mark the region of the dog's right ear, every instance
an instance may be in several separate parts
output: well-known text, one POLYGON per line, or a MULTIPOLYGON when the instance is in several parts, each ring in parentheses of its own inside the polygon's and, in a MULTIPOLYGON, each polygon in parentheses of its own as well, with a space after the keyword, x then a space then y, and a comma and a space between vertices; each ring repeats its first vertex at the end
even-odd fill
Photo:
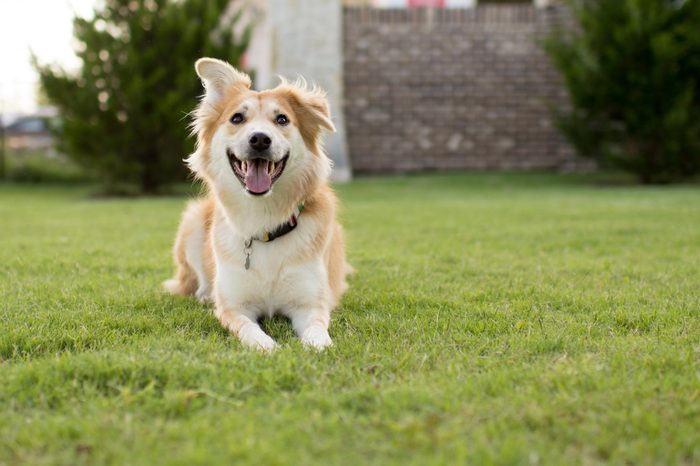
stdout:
POLYGON ((251 81, 248 75, 237 70, 229 64, 221 60, 210 58, 201 58, 195 64, 195 70, 202 81, 205 89, 204 101, 213 105, 221 101, 229 88, 235 87, 239 87, 243 90, 251 88, 251 81))

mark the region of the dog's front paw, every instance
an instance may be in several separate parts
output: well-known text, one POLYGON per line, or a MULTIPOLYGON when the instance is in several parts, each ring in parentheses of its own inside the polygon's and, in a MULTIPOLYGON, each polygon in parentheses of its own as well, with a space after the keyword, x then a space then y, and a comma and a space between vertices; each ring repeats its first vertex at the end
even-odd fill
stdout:
POLYGON ((326 329, 318 327, 311 327, 304 332, 301 339, 303 345, 308 348, 312 348, 320 351, 328 347, 334 345, 326 329))
POLYGON ((205 304, 212 302, 211 294, 209 289, 206 287, 199 287, 195 294, 195 297, 200 303, 205 304))
POLYGON ((269 336, 261 332, 261 334, 249 335, 240 339, 244 347, 261 351, 267 352, 271 352, 275 350, 279 345, 269 336))

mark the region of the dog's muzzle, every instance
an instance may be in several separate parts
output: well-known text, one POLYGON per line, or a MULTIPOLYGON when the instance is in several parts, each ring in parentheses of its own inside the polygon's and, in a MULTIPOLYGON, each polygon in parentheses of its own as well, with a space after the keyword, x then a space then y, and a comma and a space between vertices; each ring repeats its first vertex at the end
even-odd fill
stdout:
POLYGON ((276 162, 272 160, 268 154, 259 154, 260 156, 244 160, 239 159, 232 150, 227 149, 227 154, 230 164, 235 175, 243 185, 247 192, 254 195, 263 195, 270 191, 273 184, 283 173, 289 154, 288 152, 281 160, 276 162))

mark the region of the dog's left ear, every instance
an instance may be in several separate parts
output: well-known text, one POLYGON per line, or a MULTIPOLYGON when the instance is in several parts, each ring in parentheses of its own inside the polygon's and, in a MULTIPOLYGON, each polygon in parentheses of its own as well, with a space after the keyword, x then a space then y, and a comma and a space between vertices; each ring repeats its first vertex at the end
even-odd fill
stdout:
POLYGON ((299 101, 301 105, 308 114, 309 118, 316 121, 319 126, 333 132, 337 131, 331 120, 330 108, 325 91, 319 88, 315 87, 310 90, 303 89, 298 92, 299 101))
POLYGON ((322 127, 334 133, 336 129, 331 119, 330 110, 325 91, 317 86, 308 87, 305 81, 299 80, 293 83, 290 83, 283 79, 278 89, 285 95, 297 118, 303 136, 315 139, 322 127))
POLYGON ((249 76, 237 70, 229 64, 221 60, 210 58, 200 58, 195 64, 195 70, 202 81, 205 88, 205 93, 204 100, 211 104, 216 104, 222 99, 228 89, 238 87, 242 90, 251 88, 251 81, 249 76))

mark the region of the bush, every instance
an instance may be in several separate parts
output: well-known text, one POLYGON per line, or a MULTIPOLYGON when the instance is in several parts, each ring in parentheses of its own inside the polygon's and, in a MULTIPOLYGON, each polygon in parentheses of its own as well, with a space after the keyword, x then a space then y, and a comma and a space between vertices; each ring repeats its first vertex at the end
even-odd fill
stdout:
POLYGON ((239 16, 226 13, 231 0, 104 0, 92 19, 75 18, 74 27, 78 55, 83 64, 76 75, 51 66, 37 66, 43 90, 50 101, 59 108, 62 124, 57 133, 60 150, 103 181, 108 186, 132 184, 142 192, 153 193, 169 182, 186 179, 186 172, 182 159, 193 150, 193 141, 187 138, 187 114, 194 106, 202 88, 194 72, 193 63, 202 56, 215 56, 237 65, 247 43, 247 32, 236 43, 232 29, 239 16))
POLYGON ((689 178, 700 171, 700 0, 569 0, 576 26, 568 30, 557 30, 545 41, 545 47, 562 77, 571 99, 571 107, 557 115, 558 125, 566 137, 582 155, 597 159, 603 164, 619 167, 637 174, 643 183, 671 182, 689 178))
POLYGON ((10 152, 8 155, 8 164, 6 178, 7 180, 18 183, 71 183, 88 181, 89 177, 83 172, 70 160, 59 154, 55 154, 51 152, 36 150, 38 151, 20 152, 10 152))

